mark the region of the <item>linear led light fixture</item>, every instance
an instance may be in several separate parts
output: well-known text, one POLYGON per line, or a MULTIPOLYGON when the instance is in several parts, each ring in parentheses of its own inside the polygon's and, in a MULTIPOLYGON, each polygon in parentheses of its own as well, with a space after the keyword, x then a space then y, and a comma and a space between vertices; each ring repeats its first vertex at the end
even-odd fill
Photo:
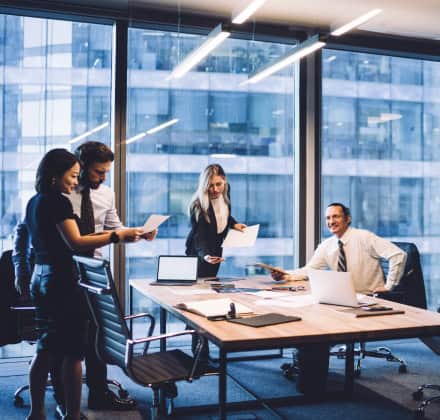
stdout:
POLYGON ((232 19, 232 23, 237 24, 242 24, 257 11, 266 1, 267 0, 252 0, 246 7, 236 14, 234 15, 232 19))
POLYGON ((331 35, 335 36, 339 36, 347 32, 356 27, 357 27, 370 20, 374 17, 382 12, 384 10, 376 8, 364 14, 342 26, 339 27, 331 32, 331 35))
POLYGON ((129 139, 127 139, 125 143, 128 144, 132 143, 146 136, 146 135, 150 135, 162 130, 172 125, 176 124, 179 120, 180 119, 175 118, 157 126, 150 129, 145 132, 143 132, 134 136, 129 139))
POLYGON ((69 141, 68 143, 72 144, 77 142, 103 129, 109 125, 109 122, 106 122, 78 136, 70 140, 69 141))
POLYGON ((256 83, 276 72, 321 48, 326 44, 325 39, 322 34, 316 34, 305 41, 299 44, 291 51, 286 54, 273 64, 269 64, 257 72, 251 75, 239 85, 251 84, 256 83))
POLYGON ((177 65, 166 79, 167 80, 180 78, 193 68, 198 63, 226 39, 231 33, 230 28, 226 25, 220 24, 212 30, 208 35, 206 40, 197 48, 189 54, 177 65))

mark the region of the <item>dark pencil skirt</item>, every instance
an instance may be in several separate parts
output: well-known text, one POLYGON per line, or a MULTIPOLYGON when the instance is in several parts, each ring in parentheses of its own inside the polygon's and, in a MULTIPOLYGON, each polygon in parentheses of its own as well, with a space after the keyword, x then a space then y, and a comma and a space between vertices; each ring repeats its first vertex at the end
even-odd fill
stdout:
POLYGON ((84 296, 76 281, 77 277, 73 264, 69 264, 65 267, 60 267, 47 264, 35 264, 31 285, 31 295, 36 308, 36 324, 39 334, 37 352, 47 350, 60 356, 68 356, 83 359, 85 351, 86 335, 86 308, 84 296))

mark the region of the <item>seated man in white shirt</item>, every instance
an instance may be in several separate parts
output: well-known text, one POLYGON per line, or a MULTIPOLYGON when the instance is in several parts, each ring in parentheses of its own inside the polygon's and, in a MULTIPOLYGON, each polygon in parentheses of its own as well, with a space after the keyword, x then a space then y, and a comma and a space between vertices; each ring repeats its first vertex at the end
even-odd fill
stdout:
POLYGON ((349 208, 340 203, 332 203, 327 207, 326 214, 327 228, 334 235, 325 240, 318 246, 309 262, 304 267, 294 270, 288 275, 273 271, 271 276, 276 280, 294 280, 307 278, 307 269, 328 269, 338 271, 339 247, 339 240, 343 244, 346 260, 346 271, 352 273, 356 292, 363 293, 381 292, 393 289, 399 282, 402 276, 406 259, 406 253, 386 239, 380 237, 369 231, 350 227, 351 217, 349 208), (385 282, 382 268, 380 264, 382 258, 389 261, 389 271, 385 282))
MULTIPOLYGON (((381 238, 369 231, 350 227, 351 221, 350 209, 340 203, 330 203, 326 211, 326 221, 328 229, 333 235, 318 246, 309 262, 303 267, 287 274, 283 274, 277 271, 272 271, 272 277, 276 280, 301 280, 307 278, 307 269, 328 269, 336 271, 347 271, 352 273, 356 292, 365 293, 389 291, 398 284, 402 276, 406 260, 406 253, 389 241, 381 238), (380 263, 381 257, 389 261, 389 272, 384 283, 384 274, 380 263), (341 262, 341 252, 343 255, 341 262)), ((324 393, 328 371, 329 349, 328 344, 304 346, 298 349, 298 356, 299 374, 297 380, 297 390, 311 397, 318 397, 324 393)))

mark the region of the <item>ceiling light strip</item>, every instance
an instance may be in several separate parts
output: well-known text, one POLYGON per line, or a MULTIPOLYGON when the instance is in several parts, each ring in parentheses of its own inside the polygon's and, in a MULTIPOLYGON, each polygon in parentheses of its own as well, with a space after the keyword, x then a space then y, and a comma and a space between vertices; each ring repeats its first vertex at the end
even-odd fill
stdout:
POLYGON ((128 144, 132 143, 148 135, 150 135, 162 130, 172 125, 176 124, 179 120, 180 119, 175 118, 173 119, 168 121, 164 123, 150 129, 145 132, 140 133, 126 140, 125 143, 128 144))
POLYGON ((106 122, 78 136, 70 140, 69 141, 68 143, 72 144, 77 142, 103 129, 109 125, 109 122, 106 122))
POLYGON ((281 57, 277 62, 268 65, 254 74, 249 76, 250 77, 239 85, 256 83, 276 72, 308 55, 322 48, 326 43, 322 39, 321 35, 317 34, 296 46, 294 50, 281 57))
POLYGON ((226 39, 231 34, 230 30, 222 24, 220 24, 210 32, 206 40, 197 48, 188 55, 177 65, 166 79, 167 80, 180 78, 193 68, 197 64, 226 39))
POLYGON ((339 36, 365 23, 373 18, 379 14, 384 10, 381 9, 373 9, 348 23, 340 27, 339 27, 331 32, 331 35, 335 36, 339 36))
POLYGON ((241 24, 245 22, 250 17, 267 1, 265 0, 252 0, 246 7, 236 14, 233 14, 232 23, 237 24, 241 24))

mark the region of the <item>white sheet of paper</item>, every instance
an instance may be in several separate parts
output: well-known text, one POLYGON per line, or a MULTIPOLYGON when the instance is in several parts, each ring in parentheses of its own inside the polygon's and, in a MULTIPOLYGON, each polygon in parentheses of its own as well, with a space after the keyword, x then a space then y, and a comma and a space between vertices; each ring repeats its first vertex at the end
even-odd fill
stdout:
POLYGON ((218 293, 211 289, 205 288, 207 289, 199 289, 191 287, 179 288, 169 287, 168 290, 172 293, 176 295, 190 295, 188 296, 197 295, 217 295, 218 293))
POLYGON ((171 216, 167 215, 163 215, 151 214, 145 223, 142 229, 143 229, 144 233, 147 233, 152 231, 156 229, 171 216))
POLYGON ((260 224, 249 226, 242 232, 234 229, 230 229, 222 245, 223 248, 242 247, 250 247, 254 245, 257 237, 260 224))
POLYGON ((273 299, 262 299, 255 302, 257 305, 266 306, 274 306, 290 308, 301 307, 308 306, 316 303, 311 295, 300 295, 296 296, 291 296, 283 298, 273 299))

